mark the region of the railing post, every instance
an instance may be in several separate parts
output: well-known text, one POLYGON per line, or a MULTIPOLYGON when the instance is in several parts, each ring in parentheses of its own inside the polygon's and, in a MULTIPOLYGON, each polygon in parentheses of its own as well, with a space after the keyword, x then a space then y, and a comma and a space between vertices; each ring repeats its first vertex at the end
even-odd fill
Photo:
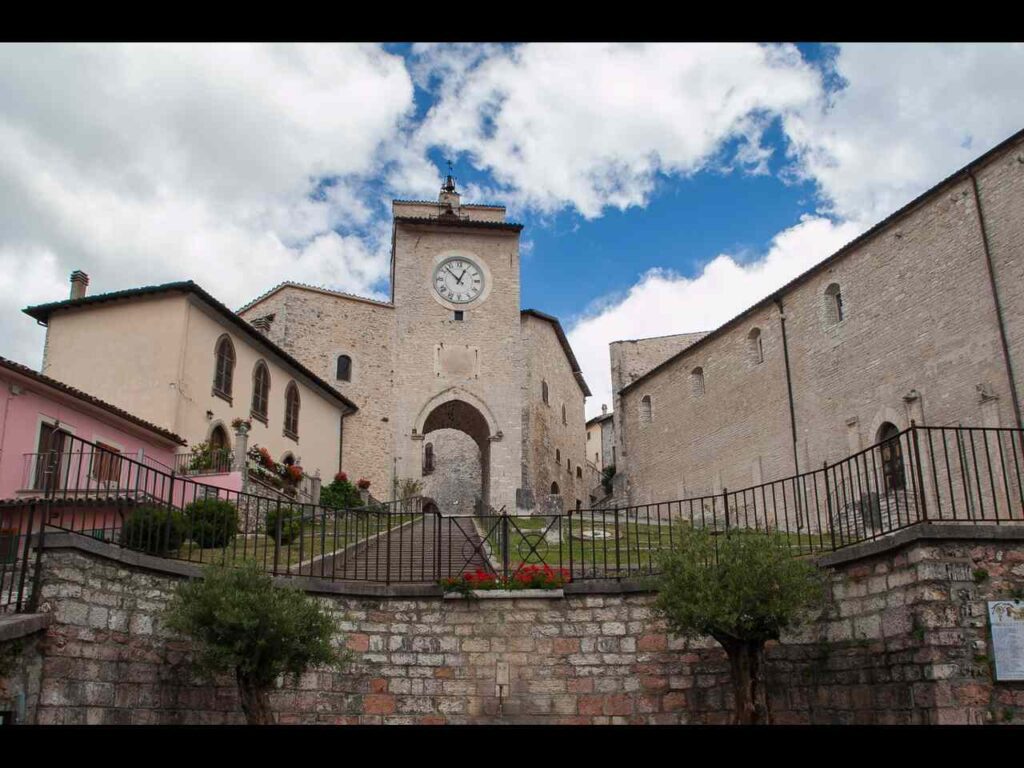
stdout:
POLYGON ((503 579, 507 581, 509 574, 509 516, 506 508, 503 507, 501 512, 502 518, 501 536, 502 542, 502 555, 503 579))
POLYGON ((827 460, 823 462, 823 479, 826 499, 827 519, 830 537, 832 551, 836 550, 835 530, 833 520, 831 500, 828 481, 828 463, 827 460))
POLYGON ((281 505, 281 500, 277 499, 276 529, 274 539, 274 552, 273 575, 277 576, 279 563, 279 552, 280 548, 282 524, 281 505))
POLYGON ((911 419, 911 431, 914 457, 913 457, 915 473, 918 481, 918 491, 917 495, 920 500, 920 510, 922 522, 928 522, 928 514, 924 488, 917 431, 917 427, 915 421, 911 419))
POLYGON ((391 527, 391 514, 393 509, 393 505, 389 504, 386 509, 385 530, 389 532, 386 535, 386 568, 385 581, 386 585, 390 585, 391 577, 391 541, 392 537, 390 533, 391 527))
MULTIPOLYGON (((27 570, 29 561, 30 547, 35 518, 35 503, 30 503, 28 527, 21 556, 21 572, 19 577, 16 573, 18 566, 17 540, 15 540, 15 569, 12 573, 12 581, 17 575, 18 583, 16 588, 15 611, 20 613, 25 599, 24 590, 27 570)), ((33 593, 29 596, 26 612, 34 612, 35 584, 37 580, 33 575, 33 593)), ((38 567, 38 549, 37 551, 37 569, 38 567)))
POLYGON ((723 488, 722 496, 723 500, 725 516, 725 528, 727 532, 730 527, 730 516, 728 502, 728 493, 727 488, 723 488))
POLYGON ((616 562, 616 578, 617 580, 621 579, 621 565, 619 519, 619 509, 617 506, 614 511, 615 550, 616 562))

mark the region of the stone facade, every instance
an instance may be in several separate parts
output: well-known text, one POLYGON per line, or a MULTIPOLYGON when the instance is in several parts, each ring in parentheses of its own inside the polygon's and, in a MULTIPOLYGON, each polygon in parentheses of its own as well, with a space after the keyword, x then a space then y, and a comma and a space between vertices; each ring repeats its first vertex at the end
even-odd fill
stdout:
POLYGON ((377 498, 391 498, 400 480, 421 479, 425 446, 436 430, 456 429, 470 436, 479 451, 477 471, 449 477, 441 490, 436 477, 428 482, 443 513, 452 513, 447 501, 476 497, 493 507, 531 511, 557 481, 565 506, 585 497, 585 479, 575 477, 584 460, 583 401, 589 393, 557 319, 520 307, 519 225, 506 222, 504 207, 461 205, 457 193, 443 190, 438 203, 395 201, 390 302, 373 302, 333 291, 292 283, 284 283, 240 310, 239 315, 252 322, 273 315, 268 336, 357 403, 361 410, 344 421, 342 464, 351 477, 368 477, 377 498), (484 273, 484 293, 466 304, 452 304, 435 293, 435 267, 452 255, 472 259, 484 273), (351 356, 351 381, 337 380, 338 355, 351 356), (547 408, 539 408, 541 378, 549 377, 553 400, 547 408), (559 450, 565 467, 553 466, 555 449, 559 450), (561 423, 561 404, 566 404, 566 424, 561 423), (461 479, 465 488, 455 489, 452 484, 461 479))
POLYGON ((906 429, 912 420, 926 425, 1020 426, 1001 341, 998 306, 1006 322, 1009 352, 1019 390, 1024 363, 1024 203, 1024 135, 1018 134, 961 172, 951 177, 804 275, 699 341, 668 357, 664 340, 615 343, 611 349, 619 439, 619 474, 631 504, 658 501, 742 488, 820 467, 876 443, 883 425, 906 429), (796 442, 792 432, 787 375, 792 387, 796 442), (986 237, 995 271, 991 280, 986 257, 986 237), (840 290, 841 318, 837 314, 835 286, 840 290), (977 180, 979 195, 974 194, 972 174, 977 180))
MULTIPOLYGON (((418 596, 366 597, 331 593, 339 585, 303 580, 339 618, 356 661, 344 671, 313 671, 272 693, 272 706, 281 723, 726 723, 731 717, 732 696, 724 653, 709 640, 673 638, 651 612, 651 596, 620 584, 570 586, 564 599, 443 600, 427 586, 418 596), (495 687, 498 662, 509 664, 510 690, 499 702, 495 687)), ((834 601, 816 622, 768 647, 770 705, 778 723, 1024 723, 1024 690, 1019 683, 993 682, 985 600, 1018 594, 1024 581, 1024 536, 1015 528, 922 526, 890 538, 828 556, 834 601)), ((41 664, 41 694, 29 721, 44 723, 240 723, 242 718, 233 681, 198 678, 191 665, 189 643, 168 633, 159 615, 180 575, 127 563, 123 551, 97 542, 74 546, 75 536, 52 538, 43 556, 41 608, 54 618, 26 663, 41 664)))

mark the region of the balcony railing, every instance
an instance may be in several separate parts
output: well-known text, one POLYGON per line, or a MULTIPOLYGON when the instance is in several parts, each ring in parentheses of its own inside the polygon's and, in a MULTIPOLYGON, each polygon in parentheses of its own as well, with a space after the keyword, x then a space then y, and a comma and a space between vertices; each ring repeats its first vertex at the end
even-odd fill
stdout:
POLYGON ((213 448, 175 455, 174 470, 177 474, 189 475, 225 474, 232 471, 234 462, 232 449, 227 448, 213 448))

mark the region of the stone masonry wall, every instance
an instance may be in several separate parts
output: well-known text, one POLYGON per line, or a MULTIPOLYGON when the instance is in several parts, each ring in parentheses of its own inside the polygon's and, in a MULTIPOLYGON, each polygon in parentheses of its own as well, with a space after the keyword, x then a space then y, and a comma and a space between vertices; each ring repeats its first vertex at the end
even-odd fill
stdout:
MULTIPOLYGON (((651 614, 651 594, 623 591, 604 594, 570 594, 560 599, 441 600, 440 596, 370 597, 320 594, 318 599, 338 616, 357 661, 341 672, 313 671, 273 692, 272 705, 281 723, 728 723, 732 700, 724 654, 712 641, 673 638, 651 614), (494 686, 498 661, 510 664, 510 695, 499 703, 494 686)), ((923 528, 831 557, 833 606, 806 629, 769 646, 769 690, 774 719, 780 723, 1024 723, 1024 683, 993 683, 984 600, 1018 594, 1024 585, 1024 536, 1005 527, 970 540, 949 539, 956 531, 923 528)), ((35 717, 38 723, 237 723, 243 721, 231 679, 205 682, 192 672, 189 643, 166 632, 158 616, 179 577, 108 559, 120 551, 97 542, 68 549, 75 537, 66 535, 44 553, 42 608, 55 616, 42 643, 42 694, 35 717)))
MULTIPOLYGON (((795 411, 799 472, 820 468, 878 442, 879 428, 888 421, 905 430, 912 419, 926 425, 1013 426, 1015 418, 977 210, 970 179, 961 177, 936 190, 838 258, 784 291, 783 299, 795 411), (833 282, 840 286, 844 318, 833 323, 828 316, 826 290, 833 282)), ((794 457, 779 307, 767 301, 708 340, 689 346, 679 357, 616 398, 616 414, 624 484, 628 482, 631 503, 662 501, 727 487, 736 490, 794 474, 794 457), (757 326, 763 335, 764 363, 753 363, 748 335, 757 326), (694 393, 689 375, 696 366, 704 367, 706 384, 703 396, 694 393), (638 414, 642 396, 653 397, 653 421, 643 424, 638 414)), ((1024 210, 1024 170, 1020 143, 1003 149, 978 171, 986 228, 990 236, 997 283, 1003 299, 1011 355, 1018 371, 1024 370, 1024 326, 1020 320, 1024 297, 1020 287, 1024 210)), ((627 346, 614 344, 611 358, 621 355, 627 346)))

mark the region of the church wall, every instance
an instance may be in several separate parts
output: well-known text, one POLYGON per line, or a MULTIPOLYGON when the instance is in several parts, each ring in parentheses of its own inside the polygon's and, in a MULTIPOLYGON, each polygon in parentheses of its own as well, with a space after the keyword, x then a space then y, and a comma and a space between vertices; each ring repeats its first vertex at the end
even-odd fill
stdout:
POLYGON ((394 261, 395 347, 394 402, 391 418, 398 478, 421 478, 423 437, 412 433, 419 419, 427 417, 430 400, 447 392, 468 393, 463 399, 481 404, 501 434, 484 440, 490 454, 490 505, 513 509, 520 484, 521 445, 519 303, 519 257, 517 232, 443 227, 435 225, 417 226, 401 223, 396 226, 394 261), (452 250, 473 254, 490 272, 491 290, 487 298, 477 306, 465 310, 464 321, 454 321, 454 312, 435 301, 432 277, 435 257, 452 250), (447 349, 458 348, 461 361, 470 360, 468 367, 450 364, 440 349, 442 343, 447 349))
POLYGON ((628 496, 630 503, 646 503, 713 494, 725 487, 736 489, 753 485, 761 479, 792 474, 792 466, 781 334, 774 309, 764 309, 733 328, 715 342, 693 350, 622 396, 616 417, 628 434, 628 496), (748 336, 754 327, 761 330, 763 362, 756 363, 748 336), (692 369, 704 368, 704 394, 697 394, 692 369), (641 399, 651 397, 651 421, 641 418, 641 399))
POLYGON ((578 499, 585 508, 589 503, 588 472, 582 471, 583 478, 577 478, 577 467, 586 468, 586 432, 583 394, 558 339, 556 331, 550 322, 530 315, 522 315, 522 324, 527 363, 526 368, 528 385, 523 397, 523 404, 529 431, 524 441, 524 460, 527 464, 526 473, 537 505, 550 493, 552 483, 557 482, 564 509, 574 509, 578 499), (549 397, 547 405, 542 400, 542 381, 547 381, 549 397), (565 403, 567 424, 562 424, 561 407, 565 403), (561 457, 556 462, 556 449, 561 457))
MULTIPOLYGON (((928 425, 1013 425, 1013 414, 982 242, 969 179, 945 186, 830 265, 783 293, 796 416, 800 471, 814 469, 875 443, 878 427, 886 420, 906 429, 911 418, 928 425), (834 281, 841 286, 844 320, 832 324, 826 316, 825 289, 834 281), (977 387, 986 386, 998 399, 982 408, 977 387)), ((616 409, 632 502, 678 498, 682 491, 736 489, 754 484, 752 468, 759 458, 763 481, 793 474, 792 446, 778 308, 769 303, 704 345, 698 345, 624 395, 616 409), (764 332, 765 363, 753 367, 746 359, 748 329, 755 324, 764 332), (690 394, 688 374, 697 364, 706 367, 706 395, 696 401, 690 394), (649 392, 654 398, 654 422, 639 425, 640 398, 649 392)), ((996 241, 1003 284, 1008 285, 1005 314, 1012 315, 1011 354, 1024 355, 1024 321, 1016 321, 1024 302, 1019 276, 1024 164, 1007 162, 1013 155, 1010 149, 981 171, 987 222, 996 241)))
POLYGON ((1024 399, 1024 144, 1020 144, 976 173, 997 288, 1007 334, 1018 397, 1024 399))
MULTIPOLYGON (((389 306, 290 286, 286 286, 268 298, 246 309, 240 315, 248 321, 273 313, 274 317, 267 336, 355 403, 360 410, 345 417, 344 424, 342 467, 353 482, 362 477, 370 479, 372 495, 382 499, 392 499, 392 430, 389 423, 393 402, 394 309, 389 306), (337 380, 337 357, 347 353, 352 359, 351 382, 337 380)), ((335 469, 324 475, 326 484, 333 479, 335 469)))
MULTIPOLYGON (((671 335, 643 339, 617 341, 610 344, 609 349, 613 398, 612 409, 615 413, 621 412, 623 406, 619 391, 637 378, 704 336, 703 332, 671 335)), ((624 496, 625 481, 628 476, 629 450, 626 433, 618 429, 615 435, 617 470, 616 491, 620 496, 624 496)))

